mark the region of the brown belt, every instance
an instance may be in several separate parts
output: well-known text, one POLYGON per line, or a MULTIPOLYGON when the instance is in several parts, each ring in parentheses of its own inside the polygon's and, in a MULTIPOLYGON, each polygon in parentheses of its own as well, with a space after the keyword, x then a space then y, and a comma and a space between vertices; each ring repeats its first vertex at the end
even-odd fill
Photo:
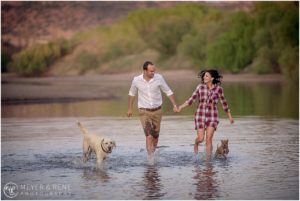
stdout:
POLYGON ((153 112, 158 110, 161 109, 161 106, 160 106, 156 108, 138 108, 141 110, 150 111, 148 112, 153 112))

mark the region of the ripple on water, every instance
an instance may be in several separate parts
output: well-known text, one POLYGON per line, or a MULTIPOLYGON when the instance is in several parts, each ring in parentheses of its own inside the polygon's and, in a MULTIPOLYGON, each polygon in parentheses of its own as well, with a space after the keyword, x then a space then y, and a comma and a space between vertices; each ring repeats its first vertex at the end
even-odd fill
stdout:
POLYGON ((11 181, 17 183, 66 183, 72 185, 72 191, 65 199, 215 199, 299 199, 299 146, 298 121, 282 119, 244 118, 237 118, 234 126, 229 126, 222 118, 214 139, 214 147, 224 138, 229 138, 229 154, 227 160, 221 159, 205 162, 205 144, 200 145, 200 154, 195 158, 191 144, 196 136, 191 124, 192 118, 168 117, 162 127, 162 133, 156 153, 153 164, 149 163, 144 145, 144 137, 138 120, 128 121, 117 119, 87 119, 87 125, 90 129, 100 133, 109 133, 114 130, 111 137, 117 141, 117 147, 100 168, 96 167, 96 160, 94 154, 87 163, 83 163, 81 158, 82 154, 81 145, 82 136, 74 125, 74 119, 64 119, 62 124, 59 119, 38 121, 17 121, 18 129, 14 125, 13 120, 9 120, 9 125, 4 121, 4 131, 13 133, 17 138, 10 138, 8 133, 3 134, 10 140, 2 140, 1 162, 2 184, 11 181), (130 133, 124 133, 124 127, 130 127, 130 133), (99 126, 104 121, 109 124, 103 127, 99 126), (40 134, 45 137, 32 137, 31 132, 36 136, 40 134), (19 130, 23 131, 22 135, 18 134, 19 130))

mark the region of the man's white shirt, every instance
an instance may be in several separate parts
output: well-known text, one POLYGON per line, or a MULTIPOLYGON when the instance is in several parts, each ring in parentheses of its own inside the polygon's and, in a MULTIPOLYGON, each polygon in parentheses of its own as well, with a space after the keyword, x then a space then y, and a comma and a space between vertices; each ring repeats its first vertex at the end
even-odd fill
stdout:
POLYGON ((165 81, 162 75, 158 74, 154 74, 154 77, 148 82, 143 78, 143 74, 140 75, 135 77, 134 77, 128 95, 132 96, 136 96, 138 93, 138 108, 156 108, 162 105, 162 98, 161 91, 162 91, 168 96, 172 95, 173 93, 165 81))

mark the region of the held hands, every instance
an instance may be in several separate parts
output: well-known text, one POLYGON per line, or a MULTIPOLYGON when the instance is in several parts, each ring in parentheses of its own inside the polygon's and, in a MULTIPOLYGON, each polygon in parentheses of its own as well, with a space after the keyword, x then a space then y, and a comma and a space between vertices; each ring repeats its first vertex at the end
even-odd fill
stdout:
MULTIPOLYGON (((189 103, 185 102, 183 104, 178 107, 176 105, 176 110, 177 108, 176 112, 179 113, 183 110, 182 109, 188 106, 188 104, 189 103)), ((174 111, 175 113, 175 110, 174 111)))
POLYGON ((180 113, 183 107, 181 106, 177 107, 179 106, 175 105, 173 107, 173 111, 176 113, 180 113))
POLYGON ((178 109, 177 105, 173 105, 173 112, 178 113, 179 112, 178 109))

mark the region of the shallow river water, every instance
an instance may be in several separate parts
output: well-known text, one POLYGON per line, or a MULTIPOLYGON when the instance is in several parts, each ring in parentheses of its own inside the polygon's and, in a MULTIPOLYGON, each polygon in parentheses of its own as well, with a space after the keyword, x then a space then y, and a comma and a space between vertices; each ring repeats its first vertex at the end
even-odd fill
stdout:
POLYGON ((2 118, 1 173, 2 199, 10 199, 9 195, 15 199, 145 199, 299 199, 299 127, 298 120, 286 118, 265 118, 253 116, 243 117, 235 117, 235 125, 230 125, 228 119, 221 119, 213 141, 214 151, 221 139, 229 139, 229 154, 227 160, 222 159, 204 160, 204 144, 201 145, 198 156, 193 155, 192 147, 195 136, 192 116, 163 116, 160 139, 153 163, 147 160, 145 148, 145 138, 138 118, 105 117, 23 118, 2 118), (117 143, 117 147, 108 157, 102 167, 95 166, 95 156, 87 163, 81 162, 82 148, 82 134, 75 124, 78 118, 89 130, 113 138, 117 143))

